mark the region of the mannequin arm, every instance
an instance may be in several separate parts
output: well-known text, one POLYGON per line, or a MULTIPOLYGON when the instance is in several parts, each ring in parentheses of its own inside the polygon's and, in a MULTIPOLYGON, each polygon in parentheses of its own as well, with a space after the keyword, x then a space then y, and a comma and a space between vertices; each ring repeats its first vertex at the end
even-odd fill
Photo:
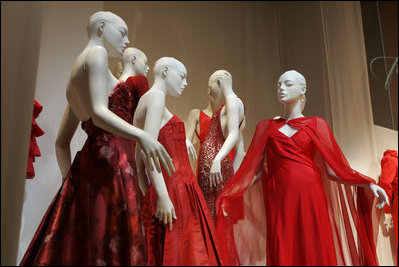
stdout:
MULTIPOLYGON (((163 176, 161 172, 156 170, 149 170, 150 177, 155 190, 158 197, 157 202, 156 218, 163 222, 165 226, 169 223, 170 230, 172 230, 172 218, 177 219, 175 212, 174 207, 170 199, 163 176)), ((153 91, 147 100, 148 105, 145 119, 144 130, 150 134, 153 137, 157 139, 159 134, 160 129, 165 108, 165 94, 160 91, 153 91)))
POLYGON ((58 133, 55 145, 56 155, 58 164, 62 175, 62 179, 64 180, 68 173, 71 166, 71 158, 70 143, 73 136, 79 124, 79 120, 78 119, 68 104, 67 104, 58 133))
POLYGON ((197 153, 192 143, 194 138, 194 134, 198 121, 199 114, 199 110, 198 109, 194 109, 190 111, 187 121, 186 126, 186 145, 189 158, 191 162, 195 162, 197 159, 197 153))
POLYGON ((325 162, 324 163, 327 171, 329 175, 330 176, 334 178, 337 182, 354 186, 364 187, 368 187, 373 193, 376 198, 379 198, 379 203, 377 204, 377 208, 382 209, 386 204, 389 205, 389 199, 384 189, 377 185, 372 183, 367 184, 354 184, 345 182, 339 177, 336 174, 329 165, 325 162))
POLYGON ((186 124, 186 139, 187 139, 192 143, 194 139, 194 135, 196 127, 197 127, 199 115, 199 109, 194 109, 192 110, 191 110, 188 116, 186 124))
POLYGON ((239 104, 235 96, 233 96, 226 99, 227 119, 228 135, 223 145, 214 159, 212 165, 210 173, 210 187, 219 185, 223 178, 221 172, 221 162, 224 157, 226 157, 229 152, 234 147, 237 142, 239 138, 239 123, 240 119, 239 114, 239 104))
POLYGON ((87 56, 87 68, 89 80, 89 111, 94 124, 99 127, 114 134, 130 139, 138 141, 141 145, 147 157, 147 161, 150 163, 148 168, 153 169, 151 158, 152 157, 155 163, 157 170, 161 170, 159 163, 160 159, 166 171, 170 175, 169 165, 174 172, 174 168, 171 159, 161 144, 144 131, 133 126, 108 109, 108 94, 106 86, 108 74, 108 55, 105 48, 99 46, 91 49, 87 56))
POLYGON ((236 152, 233 164, 234 172, 236 172, 240 166, 245 155, 244 148, 244 144, 242 132, 240 132, 239 135, 239 140, 236 146, 235 145, 236 151, 236 152))
POLYGON ((137 142, 136 144, 135 157, 138 180, 139 186, 143 195, 145 195, 147 192, 149 188, 150 184, 149 185, 150 182, 147 177, 146 174, 145 170, 146 166, 145 165, 145 161, 143 160, 143 156, 145 159, 145 155, 142 154, 141 146, 137 142))

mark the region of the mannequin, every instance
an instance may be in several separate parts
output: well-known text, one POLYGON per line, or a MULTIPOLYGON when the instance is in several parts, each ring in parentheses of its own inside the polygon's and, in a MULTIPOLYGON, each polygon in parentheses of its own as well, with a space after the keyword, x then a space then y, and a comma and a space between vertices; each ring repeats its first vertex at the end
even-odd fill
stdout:
POLYGON ((121 58, 121 63, 123 71, 119 79, 119 81, 125 81, 130 77, 139 75, 146 76, 149 70, 147 58, 145 54, 140 50, 136 48, 132 47, 127 47, 124 51, 122 59, 121 58))
POLYGON ((150 170, 146 166, 146 162, 140 153, 140 145, 136 150, 136 159, 140 186, 144 195, 143 213, 146 231, 149 265, 173 265, 177 266, 192 265, 221 265, 217 249, 217 243, 214 238, 215 230, 202 193, 191 169, 185 144, 185 138, 184 124, 178 117, 170 113, 165 104, 166 94, 176 97, 180 96, 187 85, 187 72, 185 66, 174 58, 164 57, 156 62, 154 68, 154 83, 150 90, 140 98, 134 118, 134 125, 146 131, 161 142, 173 159, 176 171, 171 178, 166 177, 165 171, 150 170), (150 180, 146 177, 147 172, 150 180))
MULTIPOLYGON (((239 210, 234 201, 245 193, 250 185, 263 187, 263 200, 252 206, 264 205, 266 224, 252 218, 261 227, 266 227, 266 247, 267 265, 378 265, 372 233, 370 217, 373 200, 372 194, 380 200, 376 207, 381 208, 389 202, 385 191, 375 184, 374 180, 351 169, 334 138, 328 125, 323 119, 316 117, 306 117, 301 113, 305 102, 306 80, 298 71, 287 71, 281 75, 277 84, 277 93, 279 101, 284 105, 284 114, 278 119, 266 120, 259 123, 247 153, 239 169, 217 198, 217 232, 223 243, 223 235, 219 232, 226 232, 226 228, 232 228, 236 220, 249 220, 246 214, 251 214, 251 207, 245 206, 247 210, 239 210), (358 248, 354 247, 356 242, 360 242, 358 248), (256 181, 262 180, 262 184, 256 181)), ((257 248, 251 244, 252 240, 248 240, 246 247, 237 253, 247 253, 257 248)), ((228 264, 240 264, 239 255, 228 264)))
POLYGON ((76 59, 72 69, 66 92, 68 103, 59 131, 56 142, 56 153, 63 179, 62 185, 43 218, 20 265, 142 265, 147 261, 140 207, 141 198, 139 193, 131 141, 134 140, 140 143, 145 153, 149 168, 153 168, 152 159, 157 169, 161 169, 158 159, 164 165, 164 169, 169 173, 168 162, 173 170, 170 158, 163 146, 147 133, 133 126, 132 124, 134 98, 130 89, 125 83, 119 83, 108 69, 108 57, 120 57, 129 42, 127 36, 127 26, 121 18, 110 12, 99 11, 90 17, 87 26, 89 41, 86 47, 76 59), (82 149, 78 152, 72 164, 69 145, 79 123, 89 136, 82 149))
MULTIPOLYGON (((208 130, 212 115, 217 111, 222 104, 224 104, 224 99, 220 87, 216 86, 207 86, 207 92, 209 99, 208 105, 204 110, 196 109, 191 110, 188 116, 186 127, 187 145, 188 152, 192 160, 194 161, 198 158, 195 150, 192 144, 194 140, 194 133, 200 143, 200 150, 202 145, 204 141, 208 130)), ((229 153, 230 160, 234 163, 235 153, 235 146, 229 153)), ((243 139, 241 131, 239 136, 240 140, 236 144, 243 144, 243 139)), ((233 165, 235 172, 238 168, 238 161, 235 162, 237 163, 233 165)), ((240 148, 244 148, 241 145, 240 148)), ((198 165, 197 167, 197 172, 198 170, 198 165)), ((197 173, 197 178, 198 176, 198 171, 197 173)))
POLYGON ((218 195, 224 186, 234 173, 234 167, 238 168, 244 156, 243 145, 243 140, 240 136, 245 126, 244 104, 234 92, 232 86, 232 77, 230 73, 224 70, 218 70, 211 75, 209 79, 208 85, 211 91, 215 92, 220 91, 221 102, 227 103, 221 106, 213 115, 210 123, 208 132, 203 143, 200 150, 198 162, 198 180, 212 215, 215 220, 215 202, 218 195), (227 155, 233 147, 236 147, 236 155, 233 163, 227 155))

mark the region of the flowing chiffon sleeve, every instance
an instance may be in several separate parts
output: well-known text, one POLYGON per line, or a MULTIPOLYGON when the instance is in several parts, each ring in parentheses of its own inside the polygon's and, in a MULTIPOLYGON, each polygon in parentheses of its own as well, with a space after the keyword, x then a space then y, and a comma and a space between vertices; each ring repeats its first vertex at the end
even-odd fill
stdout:
POLYGON ((262 167, 265 147, 271 132, 271 128, 277 129, 277 127, 272 128, 273 120, 264 120, 257 125, 252 141, 240 167, 219 195, 216 201, 216 227, 218 238, 221 244, 227 244, 228 249, 221 249, 222 258, 226 265, 250 265, 259 264, 264 258, 266 249, 265 245, 265 226, 263 190, 261 181, 257 181, 254 185, 251 186, 252 181, 261 168, 262 174, 266 175, 262 167))

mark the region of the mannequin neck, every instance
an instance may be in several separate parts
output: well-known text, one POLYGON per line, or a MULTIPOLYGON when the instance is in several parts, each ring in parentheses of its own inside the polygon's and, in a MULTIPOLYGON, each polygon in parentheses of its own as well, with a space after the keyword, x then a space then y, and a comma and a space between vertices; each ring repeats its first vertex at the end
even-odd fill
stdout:
POLYGON ((160 77, 155 77, 154 83, 153 84, 150 90, 153 91, 160 91, 164 93, 166 95, 167 95, 167 91, 164 79, 163 79, 160 77))
POLYGON ((207 108, 204 110, 209 111, 206 113, 210 114, 214 114, 224 102, 224 99, 222 97, 218 97, 220 98, 216 100, 210 98, 209 96, 209 102, 207 108))
POLYGON ((131 76, 135 76, 137 75, 135 69, 134 70, 134 65, 130 62, 124 64, 126 65, 124 66, 123 71, 119 79, 120 81, 124 81, 131 76))
POLYGON ((86 44, 86 49, 89 48, 91 48, 95 46, 104 46, 104 42, 103 39, 96 36, 91 36, 87 45, 86 44))
POLYGON ((284 106, 284 114, 280 117, 287 120, 294 119, 300 117, 304 117, 304 116, 301 111, 301 104, 299 100, 291 103, 286 103, 284 106))

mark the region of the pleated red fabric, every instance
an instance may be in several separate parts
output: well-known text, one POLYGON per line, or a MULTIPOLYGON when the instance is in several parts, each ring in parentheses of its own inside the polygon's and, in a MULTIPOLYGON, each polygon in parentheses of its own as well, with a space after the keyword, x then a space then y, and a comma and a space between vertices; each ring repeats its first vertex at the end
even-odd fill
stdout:
POLYGON ((145 223, 148 252, 148 261, 149 265, 200 266, 221 265, 218 244, 216 238, 216 231, 208 208, 203 195, 190 165, 185 142, 186 138, 184 124, 175 114, 160 130, 158 139, 172 158, 176 170, 170 178, 163 169, 163 175, 169 196, 174 206, 177 218, 177 220, 173 220, 173 227, 172 232, 167 228, 155 217, 157 197, 153 184, 149 189, 144 198, 143 213, 145 223))

